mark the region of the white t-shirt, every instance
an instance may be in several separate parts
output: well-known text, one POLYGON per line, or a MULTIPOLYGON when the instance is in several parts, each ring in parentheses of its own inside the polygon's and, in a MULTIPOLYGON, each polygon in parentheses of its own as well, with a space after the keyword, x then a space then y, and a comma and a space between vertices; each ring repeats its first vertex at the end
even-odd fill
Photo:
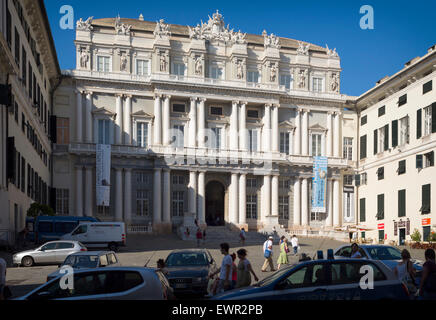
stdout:
POLYGON ((271 246, 271 250, 270 250, 272 254, 273 249, 272 251, 272 248, 273 244, 272 240, 266 240, 263 247, 264 253, 266 253, 264 252, 268 249, 267 248, 271 246))
POLYGON ((6 274, 5 276, 7 266, 6 261, 2 258, 0 258, 0 284, 1 286, 5 286, 6 284, 6 274))
POLYGON ((291 243, 292 247, 298 247, 298 239, 297 237, 293 237, 292 239, 291 237, 291 243))
POLYGON ((232 268, 233 260, 231 256, 230 255, 226 255, 223 259, 221 268, 220 273, 220 277, 218 277, 222 280, 226 280, 225 276, 226 274, 226 266, 229 265, 230 267, 228 275, 227 280, 231 281, 232 279, 232 268))

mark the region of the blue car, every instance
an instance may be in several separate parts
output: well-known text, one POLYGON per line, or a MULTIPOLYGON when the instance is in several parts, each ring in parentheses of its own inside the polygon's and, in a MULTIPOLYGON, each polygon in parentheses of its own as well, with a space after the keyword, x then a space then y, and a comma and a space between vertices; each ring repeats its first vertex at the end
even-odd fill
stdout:
POLYGON ((380 261, 372 261, 364 259, 321 259, 307 261, 281 269, 270 276, 252 286, 228 291, 217 295, 212 299, 223 300, 405 300, 409 299, 407 288, 404 284, 398 280, 390 269, 380 261), (372 279, 373 288, 368 285, 367 277, 372 279))

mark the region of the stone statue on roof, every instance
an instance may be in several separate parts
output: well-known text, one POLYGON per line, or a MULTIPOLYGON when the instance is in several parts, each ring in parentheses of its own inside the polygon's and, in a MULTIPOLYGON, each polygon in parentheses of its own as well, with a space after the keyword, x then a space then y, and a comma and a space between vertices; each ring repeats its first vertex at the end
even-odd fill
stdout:
POLYGON ((91 31, 93 28, 91 24, 92 24, 93 17, 89 17, 86 21, 82 21, 84 20, 81 18, 76 22, 76 29, 79 30, 87 31, 91 31))

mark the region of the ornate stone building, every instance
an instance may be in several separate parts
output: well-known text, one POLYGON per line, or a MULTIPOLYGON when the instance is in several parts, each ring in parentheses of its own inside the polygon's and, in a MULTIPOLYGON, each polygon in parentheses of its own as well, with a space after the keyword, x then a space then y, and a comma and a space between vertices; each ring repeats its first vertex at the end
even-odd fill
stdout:
POLYGON ((331 233, 335 228, 355 220, 344 221, 342 173, 353 169, 356 161, 356 139, 357 115, 345 108, 347 97, 340 93, 340 59, 335 50, 270 34, 265 31, 260 35, 237 32, 225 25, 222 15, 217 12, 206 22, 193 27, 166 24, 163 19, 157 22, 118 18, 78 20, 75 43, 77 55, 76 69, 64 72, 66 77, 55 94, 55 114, 57 118, 57 142, 54 152, 54 184, 57 190, 57 214, 96 216, 104 220, 122 220, 133 226, 152 225, 155 232, 170 232, 192 224, 195 217, 202 224, 228 224, 253 230, 265 230, 283 227, 301 233, 331 233), (111 193, 109 208, 95 206, 96 144, 110 144, 112 152, 111 193), (314 156, 328 156, 327 212, 312 212, 310 203, 314 156))

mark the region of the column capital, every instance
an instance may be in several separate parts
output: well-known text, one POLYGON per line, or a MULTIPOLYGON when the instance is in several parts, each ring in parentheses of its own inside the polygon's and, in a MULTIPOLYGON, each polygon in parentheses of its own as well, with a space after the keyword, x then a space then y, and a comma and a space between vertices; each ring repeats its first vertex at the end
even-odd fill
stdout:
POLYGON ((198 97, 190 97, 190 101, 193 102, 197 101, 198 99, 198 97))
POLYGON ((201 102, 205 102, 208 100, 205 98, 199 98, 199 101, 201 102))
POLYGON ((154 99, 159 99, 157 98, 161 99, 162 98, 162 94, 156 93, 154 95, 154 99))
POLYGON ((164 98, 170 100, 172 96, 170 95, 165 95, 164 98))
POLYGON ((331 115, 330 116, 335 114, 335 112, 333 111, 327 111, 327 115, 331 115))
POLYGON ((120 93, 115 93, 115 95, 114 93, 115 97, 119 98, 123 98, 124 95, 120 93))
POLYGON ((304 112, 304 108, 300 107, 296 107, 298 108, 296 109, 298 113, 303 113, 304 112))
POLYGON ((232 100, 232 105, 235 105, 236 103, 236 105, 240 103, 239 101, 235 100, 233 102, 232 100))
POLYGON ((272 107, 272 104, 271 103, 267 103, 266 102, 265 107, 268 108, 272 107))
POLYGON ((242 101, 240 102, 241 106, 243 105, 247 106, 248 104, 248 102, 246 101, 242 101))
POLYGON ((93 92, 91 91, 84 91, 84 95, 85 93, 88 97, 88 95, 92 96, 93 94, 93 92))
POLYGON ((280 108, 280 104, 272 104, 272 106, 276 108, 280 108))
POLYGON ((311 111, 310 109, 306 108, 305 109, 304 107, 303 112, 308 113, 312 112, 311 111))
POLYGON ((341 115, 342 117, 343 112, 341 111, 335 111, 334 113, 335 115, 340 117, 341 115))
POLYGON ((77 94, 83 94, 84 91, 82 90, 76 89, 74 92, 77 94))
POLYGON ((124 95, 125 98, 128 98, 132 99, 133 97, 133 95, 129 94, 124 95))

